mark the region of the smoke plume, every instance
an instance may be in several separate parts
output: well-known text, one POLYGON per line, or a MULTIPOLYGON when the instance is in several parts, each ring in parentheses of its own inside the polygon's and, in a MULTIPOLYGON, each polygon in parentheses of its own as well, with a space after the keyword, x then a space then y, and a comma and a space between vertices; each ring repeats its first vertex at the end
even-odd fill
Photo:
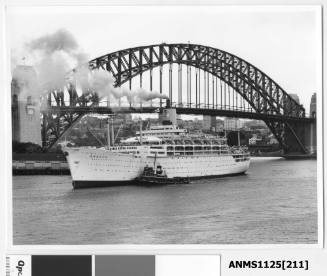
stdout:
POLYGON ((84 90, 90 89, 98 94, 102 98, 107 98, 111 96, 115 99, 118 100, 124 97, 126 98, 129 104, 142 103, 158 98, 167 99, 168 97, 157 92, 153 91, 148 91, 142 88, 131 90, 125 87, 114 87, 115 81, 113 76, 107 71, 102 69, 98 69, 91 71, 87 66, 83 66, 77 69, 75 73, 75 79, 77 84, 84 90))
POLYGON ((44 51, 45 54, 50 55, 55 52, 59 51, 63 51, 69 53, 74 53, 78 48, 78 44, 72 34, 68 32, 69 31, 63 29, 59 29, 59 30, 52 34, 45 35, 31 41, 26 44, 27 48, 33 51, 37 50, 44 51))
POLYGON ((68 73, 74 68, 76 68, 73 77, 77 85, 83 92, 92 91, 97 93, 100 98, 112 98, 118 100, 125 97, 130 104, 141 103, 158 98, 168 98, 157 92, 151 92, 141 88, 134 90, 126 88, 115 87, 115 78, 107 71, 102 69, 90 70, 87 63, 88 59, 88 55, 82 51, 79 45, 73 35, 65 29, 61 29, 51 34, 47 34, 38 38, 32 40, 25 44, 25 51, 29 53, 33 60, 33 67, 32 72, 35 68, 36 74, 31 73, 31 67, 22 66, 18 69, 13 70, 13 78, 19 81, 23 81, 22 89, 24 94, 34 96, 36 98, 51 90, 64 91, 65 87, 68 83, 68 73))
POLYGON ((18 58, 14 56, 17 51, 13 50, 12 53, 12 66, 18 65, 12 70, 13 72, 12 77, 20 84, 21 88, 20 97, 24 97, 31 94, 36 99, 45 93, 52 90, 61 90, 63 91, 67 82, 67 73, 73 68, 83 63, 87 62, 88 58, 87 54, 83 52, 72 34, 66 30, 61 29, 53 33, 45 35, 25 43, 24 48, 22 52, 28 53, 28 61, 32 63, 31 66, 24 66, 17 64, 18 58), (30 72, 35 70, 36 72, 37 78, 30 72))
POLYGON ((152 91, 152 92, 146 90, 142 88, 138 88, 135 93, 137 98, 138 98, 140 102, 144 102, 152 100, 156 98, 168 99, 168 97, 159 93, 159 92, 152 91))

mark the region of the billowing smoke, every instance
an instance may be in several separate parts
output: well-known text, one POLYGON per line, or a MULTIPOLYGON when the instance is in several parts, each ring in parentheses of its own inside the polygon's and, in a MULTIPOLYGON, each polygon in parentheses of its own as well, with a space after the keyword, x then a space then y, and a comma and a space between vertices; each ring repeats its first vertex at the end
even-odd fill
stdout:
POLYGON ((137 98, 138 98, 140 102, 143 102, 152 100, 156 98, 168 99, 168 97, 159 93, 160 92, 153 91, 151 92, 146 90, 142 88, 138 88, 135 93, 137 98))
POLYGON ((167 99, 168 97, 157 92, 153 91, 148 91, 142 88, 131 90, 125 87, 114 87, 115 80, 111 74, 107 71, 102 69, 98 69, 91 71, 85 66, 81 66, 83 67, 77 69, 75 73, 75 79, 77 84, 84 90, 88 89, 92 90, 98 94, 102 98, 107 97, 108 99, 111 95, 114 99, 118 100, 125 97, 130 104, 139 103, 139 104, 158 98, 167 99))
MULTIPOLYGON (((15 55, 15 51, 12 52, 12 67, 18 65, 13 71, 12 76, 19 83, 24 83, 21 87, 24 94, 30 95, 36 98, 51 90, 64 90, 64 88, 67 83, 67 73, 73 68, 88 61, 88 57, 79 47, 77 42, 71 33, 63 29, 61 29, 51 34, 48 34, 32 40, 26 43, 22 52, 28 53, 28 60, 32 67, 26 66, 18 66, 21 64, 17 64, 18 59, 15 55), (29 72, 36 70, 37 80, 35 80, 35 76, 29 72), (32 87, 28 83, 35 83, 32 87)), ((26 95, 20 95, 24 97, 26 95)))
POLYGON ((43 59, 38 63, 37 67, 38 76, 42 90, 48 91, 53 89, 58 90, 63 90, 66 83, 67 68, 70 68, 67 62, 61 53, 55 52, 49 58, 43 59))
POLYGON ((93 91, 97 92, 100 97, 108 96, 110 93, 112 89, 114 80, 113 80, 108 72, 109 71, 101 70, 93 70, 95 71, 91 71, 88 75, 89 85, 90 89, 95 90, 93 91))
POLYGON ((62 51, 74 54, 76 50, 77 48, 78 50, 78 44, 72 34, 68 32, 69 31, 63 29, 59 29, 59 30, 52 34, 49 34, 42 36, 27 43, 26 44, 27 48, 33 51, 38 50, 42 51, 47 55, 51 55, 55 52, 62 51))
POLYGON ((71 72, 72 68, 76 68, 74 76, 77 85, 81 88, 83 92, 91 91, 95 92, 102 98, 112 98, 119 100, 125 96, 129 104, 138 103, 142 103, 157 98, 168 98, 157 92, 150 92, 141 88, 134 90, 130 90, 127 88, 114 87, 115 79, 108 71, 101 69, 91 71, 87 65, 88 55, 82 51, 73 35, 65 29, 61 29, 53 33, 45 35, 35 39, 25 44, 25 50, 32 58, 34 67, 36 74, 32 75, 26 67, 21 67, 21 70, 14 70, 13 77, 17 80, 24 80, 25 84, 23 88, 24 93, 37 97, 42 95, 47 92, 53 90, 59 90, 64 91, 65 87, 68 83, 68 72, 71 72))

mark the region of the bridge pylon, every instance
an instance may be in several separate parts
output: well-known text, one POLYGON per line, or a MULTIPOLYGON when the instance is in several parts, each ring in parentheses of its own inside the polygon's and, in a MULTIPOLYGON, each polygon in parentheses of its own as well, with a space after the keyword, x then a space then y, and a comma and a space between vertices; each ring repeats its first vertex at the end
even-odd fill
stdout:
POLYGON ((315 153, 316 149, 315 129, 316 121, 308 123, 301 122, 297 122, 287 123, 285 134, 285 142, 288 146, 286 153, 302 153, 311 154, 315 153))

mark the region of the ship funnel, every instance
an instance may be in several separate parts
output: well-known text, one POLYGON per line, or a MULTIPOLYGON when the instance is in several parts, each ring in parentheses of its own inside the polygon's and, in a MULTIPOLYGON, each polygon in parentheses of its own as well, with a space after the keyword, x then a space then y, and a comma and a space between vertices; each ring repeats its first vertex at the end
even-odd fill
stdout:
POLYGON ((170 99, 166 99, 166 108, 170 108, 171 106, 171 104, 170 99))
POLYGON ((170 124, 177 125, 177 120, 176 109, 174 108, 165 108, 161 114, 159 114, 159 120, 163 125, 165 121, 165 124, 170 124))

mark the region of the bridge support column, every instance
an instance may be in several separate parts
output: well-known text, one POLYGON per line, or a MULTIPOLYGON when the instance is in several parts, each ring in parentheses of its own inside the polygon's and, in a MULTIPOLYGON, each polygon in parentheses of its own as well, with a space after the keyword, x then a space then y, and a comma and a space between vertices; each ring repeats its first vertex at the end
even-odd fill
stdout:
POLYGON ((316 122, 305 123, 301 122, 288 123, 288 124, 285 128, 285 134, 284 136, 285 140, 285 144, 288 146, 287 153, 300 153, 300 152, 308 154, 312 154, 316 153, 316 122), (305 153, 304 151, 305 148, 305 153))
POLYGON ((306 125, 305 128, 305 146, 309 154, 315 154, 317 151, 317 146, 316 127, 316 121, 306 125))

